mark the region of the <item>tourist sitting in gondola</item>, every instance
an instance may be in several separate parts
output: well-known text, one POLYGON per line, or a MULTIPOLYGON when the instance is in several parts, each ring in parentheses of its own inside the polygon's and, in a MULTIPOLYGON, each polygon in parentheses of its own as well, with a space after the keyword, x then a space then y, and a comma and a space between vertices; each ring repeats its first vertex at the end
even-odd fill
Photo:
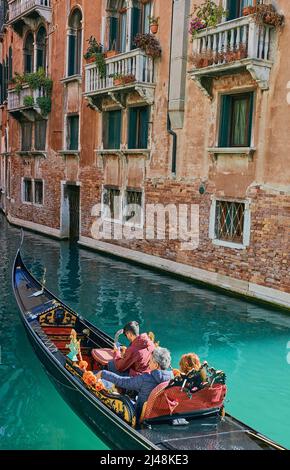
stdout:
POLYGON ((174 369, 173 372, 175 376, 186 376, 193 372, 199 372, 202 382, 206 381, 207 376, 206 371, 204 366, 203 368, 199 357, 197 354, 193 353, 187 353, 189 354, 184 354, 181 358, 179 364, 179 369, 174 369))
POLYGON ((118 387, 128 390, 132 390, 137 392, 138 396, 136 404, 136 414, 137 420, 140 418, 143 406, 153 389, 159 384, 170 381, 173 377, 172 372, 168 370, 171 363, 171 358, 170 353, 167 349, 158 347, 153 352, 150 359, 149 364, 150 373, 146 373, 133 377, 127 377, 121 376, 109 371, 104 370, 99 372, 96 376, 97 379, 101 379, 112 383, 118 387))
POLYGON ((150 372, 149 362, 153 351, 154 351, 155 346, 146 333, 139 335, 139 324, 135 320, 125 325, 123 333, 130 342, 130 346, 121 350, 117 347, 115 347, 113 358, 113 360, 108 363, 108 370, 120 375, 131 376, 133 377, 145 373, 150 372))

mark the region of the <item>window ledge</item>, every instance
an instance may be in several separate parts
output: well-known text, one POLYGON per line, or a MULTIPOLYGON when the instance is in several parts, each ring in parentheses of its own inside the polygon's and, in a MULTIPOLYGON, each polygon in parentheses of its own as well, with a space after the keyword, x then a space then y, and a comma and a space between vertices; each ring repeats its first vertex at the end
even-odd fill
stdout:
POLYGON ((256 148, 252 147, 214 147, 210 148, 207 148, 207 150, 210 154, 214 154, 216 156, 224 154, 232 154, 243 155, 252 156, 253 154, 256 150, 256 148))
POLYGON ((98 155, 118 155, 122 156, 143 155, 147 157, 150 155, 151 150, 149 149, 96 149, 95 152, 98 155))
POLYGON ((78 150, 59 150, 58 153, 59 154, 63 156, 74 156, 79 157, 80 155, 80 151, 78 150))
POLYGON ((238 250, 243 250, 247 249, 247 245, 240 243, 242 244, 227 241, 218 239, 213 239, 212 241, 214 245, 218 246, 225 247, 238 250))
POLYGON ((18 151, 17 150, 16 155, 21 156, 42 156, 46 158, 47 157, 47 153, 46 151, 36 150, 32 150, 30 151, 18 151))
POLYGON ((78 74, 75 75, 64 77, 61 79, 60 80, 61 83, 66 84, 71 82, 78 81, 80 84, 82 81, 82 75, 78 74))

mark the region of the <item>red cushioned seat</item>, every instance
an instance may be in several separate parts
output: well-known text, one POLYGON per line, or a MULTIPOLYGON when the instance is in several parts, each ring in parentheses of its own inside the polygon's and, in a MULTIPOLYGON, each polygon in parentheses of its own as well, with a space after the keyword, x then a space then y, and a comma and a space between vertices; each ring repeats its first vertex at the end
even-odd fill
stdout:
POLYGON ((206 387, 194 393, 190 397, 181 387, 177 386, 165 389, 169 382, 167 382, 157 386, 151 393, 148 400, 146 408, 144 411, 141 421, 148 420, 161 417, 170 416, 202 414, 221 409, 223 405, 226 393, 226 385, 217 384, 212 387, 206 387))
POLYGON ((114 351, 111 349, 95 349, 93 350, 92 351, 92 357, 93 357, 95 361, 104 366, 108 364, 111 360, 113 360, 114 351))

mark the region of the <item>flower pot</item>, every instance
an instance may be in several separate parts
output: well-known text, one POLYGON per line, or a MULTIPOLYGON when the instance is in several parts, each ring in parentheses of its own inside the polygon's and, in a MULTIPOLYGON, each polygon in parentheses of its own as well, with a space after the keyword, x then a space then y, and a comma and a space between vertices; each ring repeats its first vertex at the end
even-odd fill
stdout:
POLYGON ((256 7, 252 6, 247 6, 243 8, 243 16, 247 16, 252 14, 255 13, 256 9, 256 7))
POLYGON ((119 86, 123 85, 123 78, 116 78, 113 80, 114 86, 119 86))
POLYGON ((91 58, 86 59, 86 63, 88 64, 93 63, 97 60, 96 59, 94 56, 89 57, 91 58))
POLYGON ((106 57, 108 58, 116 56, 118 53, 118 51, 114 50, 110 50, 106 52, 106 57))
POLYGON ((152 34, 157 34, 159 27, 159 25, 155 23, 154 23, 150 25, 150 30, 152 34))
POLYGON ((136 77, 133 75, 127 75, 129 76, 125 76, 123 79, 123 84, 127 84, 132 83, 136 81, 136 77))

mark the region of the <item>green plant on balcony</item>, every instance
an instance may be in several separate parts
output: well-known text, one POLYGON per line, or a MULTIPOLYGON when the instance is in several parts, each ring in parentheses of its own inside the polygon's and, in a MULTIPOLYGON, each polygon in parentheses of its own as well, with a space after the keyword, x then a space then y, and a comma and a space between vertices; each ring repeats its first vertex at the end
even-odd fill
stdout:
POLYGON ((38 97, 36 100, 37 104, 39 107, 43 116, 47 116, 51 111, 51 103, 52 105, 51 97, 49 96, 41 96, 43 97, 38 97))
POLYGON ((221 5, 217 5, 214 0, 205 0, 201 5, 195 6, 194 10, 191 15, 191 19, 189 29, 189 33, 192 37, 193 40, 198 33, 198 32, 208 27, 215 27, 221 22, 223 17, 227 15, 227 11, 221 5))
POLYGON ((100 78, 105 78, 106 76, 106 67, 105 56, 103 52, 103 47, 93 36, 89 36, 91 37, 86 41, 89 43, 86 53, 84 55, 85 60, 89 63, 91 62, 95 62, 98 70, 100 78))
POLYGON ((26 107, 33 107, 34 105, 34 100, 33 96, 29 95, 28 95, 23 98, 23 105, 26 107))
POLYGON ((134 40, 134 45, 142 50, 149 56, 153 58, 157 58, 161 56, 162 50, 159 41, 152 34, 146 33, 148 34, 137 34, 134 40))

